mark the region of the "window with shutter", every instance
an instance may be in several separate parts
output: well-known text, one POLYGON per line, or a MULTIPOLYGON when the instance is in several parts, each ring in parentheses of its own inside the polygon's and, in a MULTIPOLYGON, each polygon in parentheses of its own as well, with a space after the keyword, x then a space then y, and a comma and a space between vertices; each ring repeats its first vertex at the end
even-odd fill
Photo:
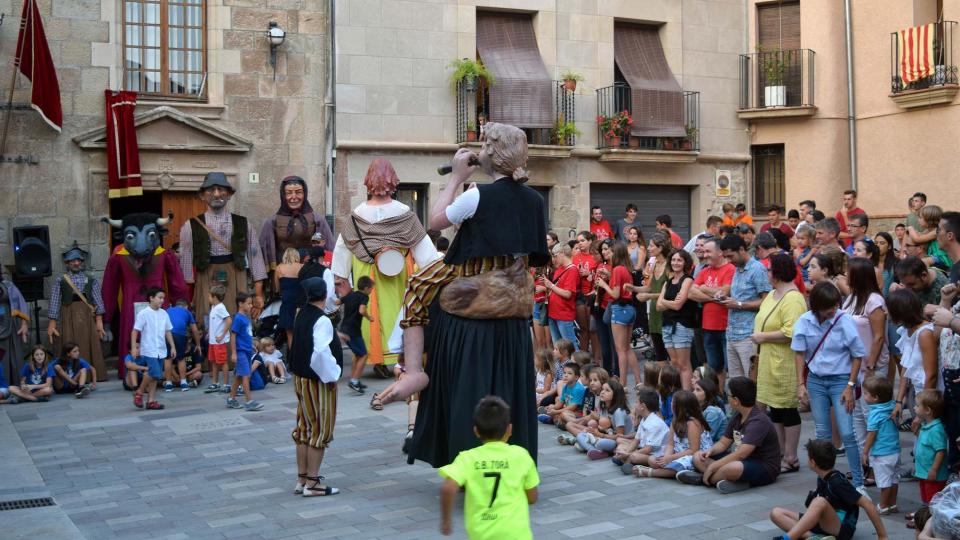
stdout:
POLYGON ((125 0, 123 4, 124 88, 142 93, 176 97, 195 97, 202 93, 206 70, 205 45, 205 0, 125 0))
POLYGON ((775 3, 761 4, 757 5, 757 43, 758 49, 763 51, 797 49, 801 48, 800 7, 800 2, 773 2, 775 3))

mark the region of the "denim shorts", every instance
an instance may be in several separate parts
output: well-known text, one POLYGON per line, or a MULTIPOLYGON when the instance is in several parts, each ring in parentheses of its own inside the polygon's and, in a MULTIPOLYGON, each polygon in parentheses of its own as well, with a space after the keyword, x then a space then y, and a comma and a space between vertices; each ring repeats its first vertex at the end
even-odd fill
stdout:
POLYGON ((163 359, 159 358, 147 357, 143 357, 146 363, 148 370, 147 372, 150 377, 154 379, 163 379, 163 359))
POLYGON ((542 325, 542 310, 546 309, 546 304, 543 302, 534 302, 532 317, 533 321, 537 323, 542 325))
POLYGON ((624 326, 631 326, 636 318, 636 311, 631 304, 623 305, 612 303, 610 306, 611 320, 611 324, 614 324, 624 326))
POLYGON ((350 336, 346 344, 353 353, 355 357, 362 357, 367 356, 368 352, 362 335, 357 335, 355 336, 350 336))
POLYGON ((666 348, 681 349, 691 349, 694 338, 694 333, 693 329, 688 328, 678 322, 673 324, 664 324, 662 328, 662 339, 666 348))
POLYGON ((251 361, 250 352, 238 350, 237 353, 237 359, 235 369, 235 375, 239 377, 246 377, 251 375, 251 361))

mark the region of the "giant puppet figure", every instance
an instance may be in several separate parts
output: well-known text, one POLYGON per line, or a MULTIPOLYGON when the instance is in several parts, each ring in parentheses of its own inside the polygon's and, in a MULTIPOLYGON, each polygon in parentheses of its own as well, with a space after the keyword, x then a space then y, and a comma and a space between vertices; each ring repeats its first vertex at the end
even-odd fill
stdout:
POLYGON ((29 308, 22 294, 13 282, 5 278, 0 265, 0 369, 5 379, 12 385, 18 384, 20 379, 20 368, 22 364, 24 352, 24 345, 28 339, 29 308))
POLYGON ((105 335, 103 323, 104 306, 100 280, 83 270, 88 254, 75 240, 72 247, 62 253, 62 259, 66 267, 66 272, 54 281, 49 302, 47 335, 55 350, 59 351, 63 343, 73 342, 78 344, 81 356, 92 364, 100 380, 106 380, 107 372, 101 348, 101 341, 105 335))
POLYGON ((288 176, 280 183, 280 206, 275 215, 264 222, 259 235, 259 244, 269 272, 273 271, 282 259, 282 255, 287 248, 297 249, 302 256, 307 255, 312 245, 312 240, 315 234, 319 233, 323 239, 325 249, 331 252, 334 248, 334 237, 323 215, 313 211, 308 199, 308 189, 305 181, 300 176, 288 176))
POLYGON ((396 383, 394 392, 381 398, 386 403, 422 390, 408 462, 419 459, 438 467, 448 464, 462 451, 478 445, 471 418, 477 402, 486 395, 497 395, 510 404, 513 428, 511 442, 525 447, 535 459, 537 450, 537 429, 532 346, 529 328, 532 310, 533 283, 528 267, 540 267, 548 262, 543 198, 526 184, 527 140, 522 130, 506 124, 487 123, 485 130, 486 138, 479 156, 464 148, 454 156, 452 176, 431 210, 430 229, 440 230, 456 225, 460 227, 444 259, 427 266, 411 278, 404 301, 406 314, 402 324, 407 376, 396 383), (462 185, 476 169, 496 180, 492 183, 462 191, 462 185), (424 349, 424 326, 430 324, 431 333, 426 348, 429 360, 426 374, 421 368, 421 354, 424 349), (439 309, 430 309, 436 299, 439 309))
MULTIPOLYGON (((118 326, 118 357, 122 359, 129 351, 129 341, 137 311, 149 305, 145 291, 152 287, 161 287, 166 293, 164 306, 173 305, 179 300, 188 298, 187 289, 175 252, 164 249, 161 245, 161 237, 167 231, 163 228, 172 220, 172 214, 165 218, 149 213, 126 214, 121 220, 103 218, 113 227, 121 232, 124 243, 109 257, 104 271, 102 290, 104 302, 104 322, 109 323, 119 307, 120 320, 118 326)), ((125 366, 122 360, 118 360, 118 376, 122 379, 125 373, 125 366)))
POLYGON ((373 322, 363 319, 361 328, 368 350, 368 363, 390 365, 396 364, 399 348, 392 352, 388 342, 395 331, 399 337, 399 318, 407 279, 412 273, 414 262, 422 268, 440 257, 419 220, 408 206, 392 198, 400 180, 390 162, 383 158, 375 158, 369 165, 364 182, 369 199, 355 208, 340 232, 334 251, 332 265, 339 296, 346 295, 347 280, 352 274, 354 283, 362 276, 369 276, 374 280, 375 286, 367 308, 373 317, 373 322))
POLYGON ((255 284, 254 307, 253 319, 258 316, 264 305, 263 281, 267 278, 264 262, 254 228, 246 217, 228 212, 226 206, 235 191, 223 172, 210 172, 205 177, 198 194, 208 207, 205 212, 184 222, 180 232, 180 264, 187 283, 194 283, 193 306, 199 321, 205 318, 209 311, 209 292, 212 285, 221 284, 227 289, 224 303, 229 313, 237 313, 236 293, 248 291, 248 272, 255 284))

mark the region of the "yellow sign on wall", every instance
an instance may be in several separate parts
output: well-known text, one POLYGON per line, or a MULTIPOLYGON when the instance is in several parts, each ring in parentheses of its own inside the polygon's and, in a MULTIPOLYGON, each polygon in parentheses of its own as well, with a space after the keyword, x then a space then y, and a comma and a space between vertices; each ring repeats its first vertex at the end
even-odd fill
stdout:
POLYGON ((731 172, 728 170, 715 170, 715 192, 717 197, 727 197, 731 196, 731 172))

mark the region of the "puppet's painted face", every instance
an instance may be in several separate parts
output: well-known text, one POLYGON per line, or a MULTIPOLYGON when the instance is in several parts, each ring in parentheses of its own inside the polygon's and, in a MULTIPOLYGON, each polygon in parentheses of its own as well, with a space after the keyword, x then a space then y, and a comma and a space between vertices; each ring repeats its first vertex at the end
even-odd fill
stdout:
POLYGON ((305 194, 303 186, 298 183, 291 183, 283 187, 283 196, 288 207, 292 210, 299 210, 303 205, 305 194))
POLYGON ((148 223, 141 226, 131 224, 124 227, 123 232, 123 239, 124 245, 127 250, 135 259, 140 260, 150 257, 161 243, 161 236, 156 224, 152 223, 148 223))
POLYGON ((225 207, 234 193, 230 190, 219 186, 215 186, 202 191, 199 197, 213 210, 219 210, 225 207))

